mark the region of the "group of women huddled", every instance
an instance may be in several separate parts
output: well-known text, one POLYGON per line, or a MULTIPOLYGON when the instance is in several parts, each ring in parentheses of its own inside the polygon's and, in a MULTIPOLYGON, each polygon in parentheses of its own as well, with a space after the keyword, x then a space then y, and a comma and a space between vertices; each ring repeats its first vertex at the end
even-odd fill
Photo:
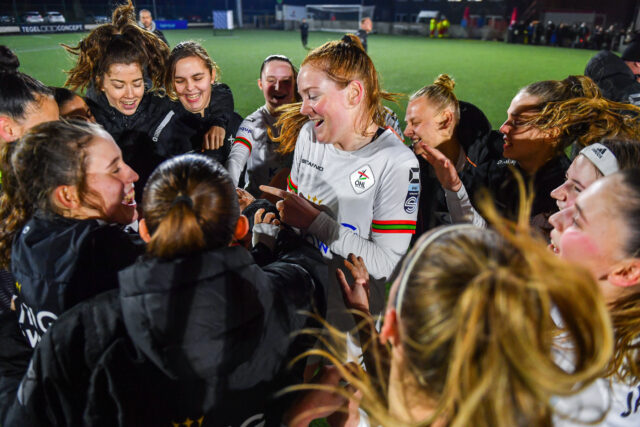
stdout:
POLYGON ((19 60, 7 47, 0 47, 0 268, 0 425, 165 425, 186 426, 304 425, 323 417, 332 425, 528 426, 533 425, 640 426, 640 108, 606 100, 592 81, 582 75, 532 83, 515 94, 503 125, 495 132, 480 109, 455 97, 453 79, 444 73, 409 97, 404 134, 413 144, 404 145, 393 112, 382 104, 400 96, 382 89, 374 64, 354 34, 311 50, 298 68, 284 55, 267 55, 257 78, 266 103, 244 119, 234 111, 232 90, 220 80, 221 70, 199 43, 185 40, 173 48, 137 25, 131 3, 116 8, 111 23, 101 25, 68 50, 76 59, 64 88, 51 88, 19 71, 19 60))

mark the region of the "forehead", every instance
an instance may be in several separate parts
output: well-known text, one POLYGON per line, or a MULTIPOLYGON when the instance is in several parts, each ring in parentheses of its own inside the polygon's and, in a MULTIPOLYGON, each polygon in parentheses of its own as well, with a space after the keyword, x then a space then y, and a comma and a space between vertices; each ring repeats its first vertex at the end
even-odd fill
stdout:
POLYGON ((105 131, 100 131, 93 136, 90 143, 87 147, 86 151, 87 157, 87 169, 89 172, 96 169, 103 168, 110 164, 113 159, 120 156, 120 150, 110 135, 105 131))
POLYGON ((600 217, 608 219, 603 222, 609 222, 613 219, 611 214, 621 211, 617 206, 616 197, 613 197, 613 192, 616 191, 616 184, 614 179, 604 178, 596 181, 577 196, 576 201, 585 217, 592 221, 600 217))
POLYGON ((193 74, 202 72, 206 72, 209 70, 207 65, 203 59, 197 56, 188 56, 190 57, 183 58, 177 61, 175 68, 175 74, 193 74))
POLYGON ((112 79, 120 80, 125 81, 141 79, 142 77, 142 71, 140 65, 136 63, 126 64, 119 63, 115 63, 110 65, 107 72, 107 76, 112 79))
POLYGON ((434 113, 433 108, 431 104, 426 97, 421 96, 409 102, 407 107, 406 114, 406 120, 429 117, 434 113))
POLYGON ((593 179, 597 178, 596 167, 586 156, 582 155, 578 155, 575 159, 571 164, 567 173, 570 178, 576 177, 583 178, 589 178, 593 179))
POLYGON ((293 77, 293 71, 292 67, 288 62, 279 60, 272 60, 265 64, 263 71, 263 76, 268 77, 270 76, 282 78, 283 77, 293 77))
POLYGON ((513 98, 510 105, 508 110, 508 114, 513 115, 517 115, 522 113, 528 109, 528 107, 532 107, 538 105, 540 102, 540 98, 536 96, 528 94, 528 93, 521 91, 513 98))
POLYGON ((140 14, 141 19, 143 17, 151 17, 151 13, 148 11, 141 11, 140 14))
POLYGON ((333 84, 334 86, 338 86, 329 77, 325 72, 308 64, 303 66, 302 66, 298 75, 298 87, 302 90, 309 87, 316 87, 325 84, 333 84))

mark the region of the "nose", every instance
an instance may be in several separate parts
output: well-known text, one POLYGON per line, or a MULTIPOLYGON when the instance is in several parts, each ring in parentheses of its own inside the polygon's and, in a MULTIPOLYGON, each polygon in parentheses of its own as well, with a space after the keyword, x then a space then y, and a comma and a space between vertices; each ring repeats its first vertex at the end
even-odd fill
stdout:
POLYGON ((409 124, 408 123, 404 131, 404 135, 408 137, 411 137, 413 135, 413 131, 411 125, 409 124))
POLYGON ((509 133, 513 128, 512 122, 508 119, 500 126, 499 131, 503 134, 508 135, 509 133))
POLYGON ((310 106, 309 107, 308 99, 303 98, 300 110, 300 113, 304 115, 310 116, 312 112, 312 110, 310 106))
POLYGON ((280 86, 280 82, 278 81, 276 81, 274 85, 275 92, 276 91, 278 91, 280 86))
POLYGON ((552 190, 550 194, 552 198, 560 202, 565 202, 567 199, 567 193, 566 188, 567 182, 565 181, 564 183, 553 190, 552 190))
POLYGON ((549 217, 549 222, 554 228, 556 231, 563 232, 570 222, 573 216, 573 207, 569 207, 561 210, 557 212, 549 217))
POLYGON ((126 173, 127 181, 130 182, 136 182, 139 180, 139 176, 129 165, 125 164, 126 170, 127 168, 126 173))
POLYGON ((132 86, 131 85, 127 85, 126 88, 126 96, 131 98, 134 97, 134 90, 132 86))
POLYGON ((190 80, 192 79, 187 79, 187 90, 189 91, 193 89, 194 85, 194 81, 190 80))

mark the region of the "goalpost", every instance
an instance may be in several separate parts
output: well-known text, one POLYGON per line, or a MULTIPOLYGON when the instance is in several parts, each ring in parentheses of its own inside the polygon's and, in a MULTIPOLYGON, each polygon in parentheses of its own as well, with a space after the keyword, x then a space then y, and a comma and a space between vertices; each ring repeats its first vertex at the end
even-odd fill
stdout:
POLYGON ((349 4, 345 5, 337 4, 327 4, 317 5, 306 5, 307 16, 320 25, 313 29, 324 31, 353 32, 359 28, 359 23, 362 18, 368 17, 373 18, 375 6, 368 6, 357 4, 349 4), (347 25, 352 26, 355 22, 355 28, 339 28, 347 25))

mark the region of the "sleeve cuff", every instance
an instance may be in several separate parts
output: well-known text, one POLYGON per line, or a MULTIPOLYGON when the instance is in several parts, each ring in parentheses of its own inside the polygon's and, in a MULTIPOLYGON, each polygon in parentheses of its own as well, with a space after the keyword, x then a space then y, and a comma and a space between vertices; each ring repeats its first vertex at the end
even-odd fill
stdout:
POLYGON ((255 247, 258 243, 262 243, 266 246, 272 251, 275 248, 277 236, 279 231, 279 226, 271 224, 263 223, 258 223, 253 226, 252 242, 252 246, 255 247))
POLYGON ((308 233, 312 234, 328 245, 332 242, 338 239, 339 235, 340 225, 325 212, 321 212, 314 220, 308 228, 308 233))

